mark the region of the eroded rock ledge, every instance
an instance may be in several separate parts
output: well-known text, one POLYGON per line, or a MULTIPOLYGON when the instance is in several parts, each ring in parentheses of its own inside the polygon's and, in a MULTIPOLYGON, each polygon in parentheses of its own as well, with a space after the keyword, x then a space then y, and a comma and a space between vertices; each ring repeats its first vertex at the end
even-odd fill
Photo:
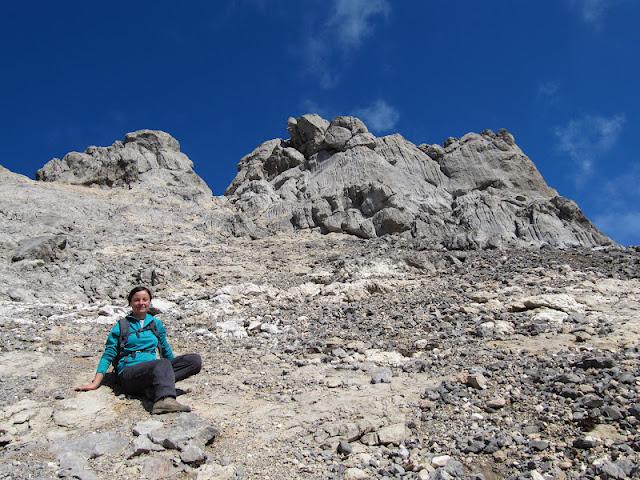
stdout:
POLYGON ((443 145, 415 145, 398 134, 375 138, 362 121, 354 117, 338 117, 330 122, 316 115, 310 114, 288 121, 289 140, 276 139, 265 142, 239 161, 238 174, 224 193, 246 216, 258 225, 272 231, 318 228, 324 232, 339 232, 370 238, 393 234, 424 238, 430 243, 451 248, 487 248, 511 245, 594 246, 613 243, 591 224, 575 203, 561 196, 547 185, 533 163, 515 143, 514 137, 507 131, 470 133, 459 139, 450 137, 443 145))
POLYGON ((143 130, 131 133, 108 147, 88 147, 84 153, 70 152, 62 160, 55 158, 37 172, 37 180, 152 192, 154 197, 178 198, 203 205, 215 229, 236 236, 260 237, 277 233, 306 229, 343 233, 369 239, 391 234, 421 239, 428 248, 477 249, 517 246, 590 247, 614 244, 611 240, 596 229, 574 202, 561 196, 547 185, 533 163, 516 144, 513 136, 505 130, 466 134, 461 138, 449 138, 442 144, 413 144, 398 134, 376 138, 357 117, 343 116, 327 121, 314 113, 288 120, 289 138, 268 140, 240 160, 237 174, 223 196, 212 202, 211 190, 193 170, 193 163, 180 149, 178 141, 164 131, 143 130))
POLYGON ((124 141, 116 141, 109 147, 89 146, 84 153, 74 152, 67 153, 62 160, 55 158, 46 163, 36 174, 37 180, 59 182, 78 185, 135 189, 150 189, 160 196, 173 195, 192 201, 210 200, 212 193, 206 184, 193 170, 193 163, 180 149, 179 142, 168 133, 152 130, 141 130, 126 134, 124 141))

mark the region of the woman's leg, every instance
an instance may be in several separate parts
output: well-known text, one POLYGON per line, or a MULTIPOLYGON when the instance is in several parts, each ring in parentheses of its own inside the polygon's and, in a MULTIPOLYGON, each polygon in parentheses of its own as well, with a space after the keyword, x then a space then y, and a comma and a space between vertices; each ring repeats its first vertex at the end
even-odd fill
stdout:
POLYGON ((202 364, 201 358, 199 354, 186 354, 174 358, 171 362, 176 381, 183 380, 200 372, 202 364))
POLYGON ((153 390, 153 396, 152 400, 155 402, 164 397, 176 397, 175 384, 176 379, 172 362, 166 359, 160 359, 130 366, 124 369, 119 378, 121 386, 126 392, 135 394, 143 392, 145 388, 151 387, 153 390))

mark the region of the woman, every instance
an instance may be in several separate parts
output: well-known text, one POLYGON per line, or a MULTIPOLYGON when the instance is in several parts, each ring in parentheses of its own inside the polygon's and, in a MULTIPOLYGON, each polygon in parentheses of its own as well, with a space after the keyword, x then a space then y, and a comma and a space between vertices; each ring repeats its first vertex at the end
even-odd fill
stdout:
POLYGON ((128 296, 128 302, 132 311, 127 317, 116 324, 112 329, 106 340, 104 352, 99 362, 95 376, 91 383, 75 387, 79 391, 96 390, 101 384, 110 364, 114 363, 115 368, 121 387, 127 393, 136 394, 147 392, 154 402, 152 410, 153 414, 190 411, 190 407, 176 401, 175 382, 197 374, 201 368, 201 357, 197 354, 188 354, 175 357, 167 341, 165 329, 161 321, 148 313, 151 304, 152 294, 148 288, 139 286, 132 289, 128 296), (156 348, 160 351, 162 358, 156 359, 156 348), (125 333, 121 340, 121 328, 125 333), (126 335, 126 327, 129 333, 126 335))

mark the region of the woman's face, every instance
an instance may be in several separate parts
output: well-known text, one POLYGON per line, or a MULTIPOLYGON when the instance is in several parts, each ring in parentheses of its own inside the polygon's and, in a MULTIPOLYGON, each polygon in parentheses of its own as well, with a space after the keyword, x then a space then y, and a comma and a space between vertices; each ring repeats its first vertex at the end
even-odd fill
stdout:
POLYGON ((151 300, 148 292, 144 291, 139 291, 134 294, 129 304, 132 310, 133 314, 137 317, 144 317, 147 313, 150 306, 151 300))

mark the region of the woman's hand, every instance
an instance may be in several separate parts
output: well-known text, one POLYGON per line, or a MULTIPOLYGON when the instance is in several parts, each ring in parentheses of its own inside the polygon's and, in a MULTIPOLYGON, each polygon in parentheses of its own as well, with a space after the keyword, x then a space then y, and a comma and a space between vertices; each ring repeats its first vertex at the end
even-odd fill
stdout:
POLYGON ((87 391, 96 390, 100 386, 102 381, 104 377, 104 374, 98 373, 97 372, 94 378, 94 379, 91 383, 83 385, 77 386, 73 389, 76 391, 87 391))
POLYGON ((90 383, 88 384, 77 386, 74 388, 76 391, 90 391, 99 388, 99 385, 97 385, 93 383, 90 383))

